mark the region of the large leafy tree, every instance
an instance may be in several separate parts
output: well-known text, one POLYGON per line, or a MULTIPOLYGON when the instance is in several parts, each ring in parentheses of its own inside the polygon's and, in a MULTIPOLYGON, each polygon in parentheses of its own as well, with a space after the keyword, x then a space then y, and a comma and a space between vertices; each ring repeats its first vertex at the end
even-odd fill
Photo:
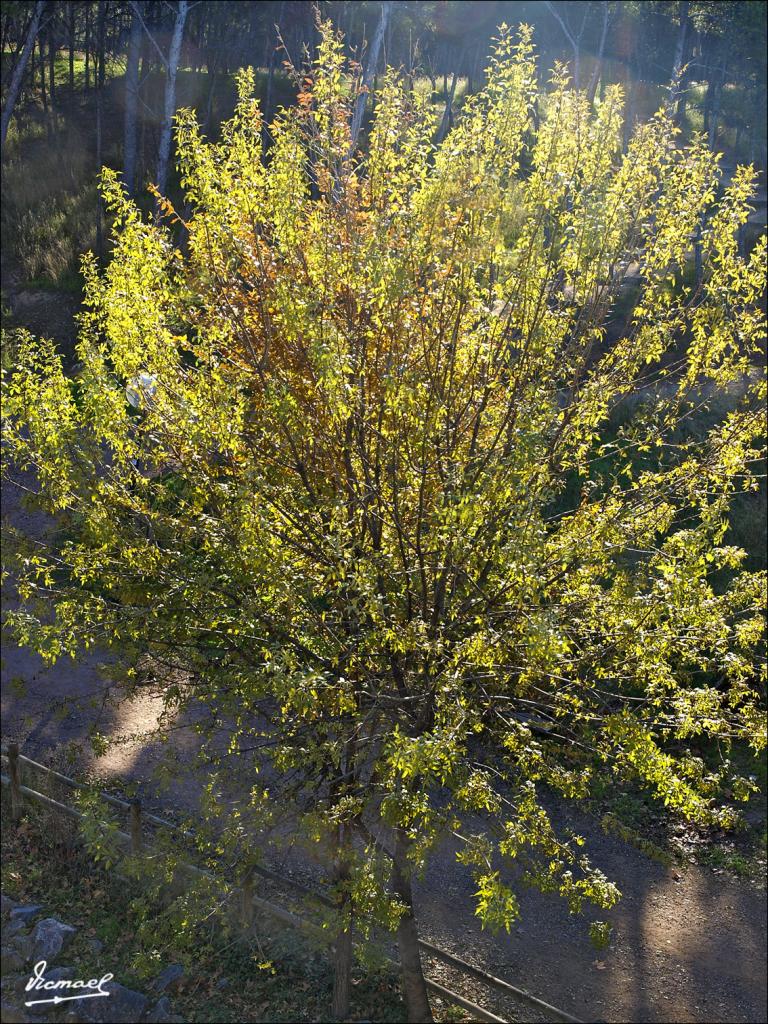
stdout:
POLYGON ((293 782, 293 829, 315 839, 332 835, 343 924, 378 917, 398 931, 410 1020, 430 1019, 417 952, 410 880, 447 830, 462 839, 459 858, 476 877, 478 914, 491 926, 508 926, 519 911, 505 863, 522 862, 525 882, 563 896, 574 913, 590 902, 609 909, 619 892, 585 857, 579 837, 556 831, 540 799, 547 789, 581 801, 599 780, 632 779, 688 819, 728 824, 735 813, 719 799, 721 781, 741 793, 727 761, 713 769, 695 751, 701 737, 763 745, 759 667, 763 579, 740 568, 744 553, 725 543, 731 498, 754 485, 764 383, 753 366, 761 340, 764 239, 747 259, 739 254, 735 233, 747 216, 753 175, 743 168, 723 190, 716 158, 700 140, 680 148, 671 116, 663 110, 639 129, 622 155, 621 89, 612 86, 594 108, 558 70, 539 101, 530 33, 501 31, 483 90, 469 99, 454 130, 437 146, 432 108, 392 71, 383 79, 362 151, 349 145, 355 98, 337 40, 328 29, 295 106, 274 117, 267 157, 250 74, 241 74, 239 106, 216 146, 203 139, 190 112, 177 118, 177 144, 188 213, 185 221, 165 202, 166 223, 145 222, 113 173, 104 172, 104 191, 115 224, 113 257, 103 273, 88 256, 77 377, 68 379, 51 344, 24 338, 5 389, 6 443, 16 464, 34 467, 43 505, 56 515, 62 529, 16 559, 22 607, 10 617, 19 639, 50 659, 105 641, 162 658, 171 649, 187 675, 164 690, 170 713, 194 702, 211 710, 210 737, 227 721, 233 751, 248 749, 239 772, 270 766, 248 798, 255 813, 293 782), (693 415, 730 390, 734 398, 705 432, 685 430, 693 415), (685 268, 696 235, 701 268, 694 282, 685 268))

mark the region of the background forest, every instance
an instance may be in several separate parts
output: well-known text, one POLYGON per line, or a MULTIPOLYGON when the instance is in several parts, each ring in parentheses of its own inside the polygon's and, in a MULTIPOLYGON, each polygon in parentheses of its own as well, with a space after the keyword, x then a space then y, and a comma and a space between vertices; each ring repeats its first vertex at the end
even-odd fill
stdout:
POLYGON ((467 96, 481 87, 489 46, 500 24, 530 23, 543 69, 565 60, 575 84, 594 97, 619 82, 626 92, 626 141, 635 123, 653 114, 676 78, 675 114, 684 136, 704 132, 712 148, 722 152, 725 166, 748 162, 766 168, 766 113, 765 4, 728 2, 518 2, 486 0, 471 2, 246 2, 57 2, 5 2, 2 7, 3 175, 3 247, 6 270, 12 263, 21 283, 79 292, 78 254, 90 247, 103 256, 105 232, 95 187, 97 170, 104 164, 121 171, 128 188, 149 208, 148 182, 177 198, 170 123, 178 107, 194 106, 207 136, 216 139, 219 125, 231 115, 235 100, 234 72, 253 65, 266 124, 279 106, 292 101, 297 91, 286 72, 286 61, 298 67, 318 42, 317 11, 342 31, 346 55, 361 63, 366 82, 375 89, 377 75, 386 64, 402 67, 440 112, 439 134, 447 133, 467 96))

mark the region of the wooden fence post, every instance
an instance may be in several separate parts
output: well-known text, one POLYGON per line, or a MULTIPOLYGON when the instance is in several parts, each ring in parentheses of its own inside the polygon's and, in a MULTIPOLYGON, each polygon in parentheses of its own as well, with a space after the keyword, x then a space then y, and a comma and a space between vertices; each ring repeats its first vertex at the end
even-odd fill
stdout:
POLYGON ((254 874, 253 869, 249 867, 244 873, 241 885, 241 923, 244 930, 248 931, 252 927, 254 914, 253 891, 253 884, 254 874))
POLYGON ((130 802, 129 815, 130 849, 132 855, 139 856, 142 852, 143 844, 142 835, 141 802, 137 797, 130 802))
POLYGON ((13 742, 8 744, 8 754, 9 772, 11 795, 11 808, 12 822, 16 825, 20 821, 23 813, 23 800, 21 792, 21 788, 19 772, 19 748, 17 743, 13 742))

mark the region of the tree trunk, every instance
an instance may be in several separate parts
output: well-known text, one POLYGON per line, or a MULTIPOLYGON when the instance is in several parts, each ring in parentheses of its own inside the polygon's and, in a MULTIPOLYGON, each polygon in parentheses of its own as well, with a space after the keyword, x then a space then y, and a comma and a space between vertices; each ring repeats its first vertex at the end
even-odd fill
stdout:
POLYGON ((637 41, 635 39, 625 65, 625 80, 624 84, 625 104, 623 131, 623 152, 626 152, 632 137, 634 128, 636 95, 635 90, 635 84, 640 80, 641 72, 637 41))
POLYGON ((580 89, 581 76, 580 71, 580 47, 579 43, 574 41, 572 44, 573 54, 574 80, 574 86, 576 90, 580 89))
POLYGON ((185 23, 188 11, 188 0, 178 0, 176 16, 166 66, 166 79, 164 99, 164 107, 157 162, 156 185, 160 193, 164 194, 166 189, 171 146, 172 126, 176 102, 176 80, 181 51, 185 23))
POLYGON ((716 143, 722 90, 726 75, 726 62, 724 58, 718 68, 713 74, 713 78, 708 84, 706 105, 707 104, 705 123, 709 147, 714 149, 716 143))
POLYGON ((703 280, 702 241, 702 225, 703 218, 697 223, 694 234, 694 272, 696 287, 700 288, 703 280))
POLYGON ((85 75, 85 89, 87 92, 90 88, 90 3, 85 3, 85 21, 84 40, 85 62, 84 77, 85 75))
POLYGON ((710 149, 715 149, 717 138, 721 92, 721 86, 718 86, 715 95, 712 108, 708 136, 708 141, 710 149))
MULTIPOLYGON (((272 119, 274 111, 273 94, 275 68, 277 61, 277 40, 272 37, 272 28, 269 29, 268 38, 271 42, 269 57, 267 64, 268 72, 263 116, 264 128, 263 136, 265 150, 268 139, 267 126, 272 119)), ((282 21, 284 9, 284 2, 280 2, 275 23, 278 27, 282 21)))
POLYGON ((142 28, 137 12, 132 10, 132 15, 126 62, 125 87, 124 152, 124 171, 123 175, 126 189, 129 195, 134 195, 136 184, 137 130, 137 116, 139 92, 139 67, 142 39, 142 28))
MULTIPOLYGON (((97 62, 94 68, 94 80, 96 88, 96 162, 97 174, 101 174, 103 157, 102 150, 103 94, 103 64, 106 4, 106 0, 98 0, 97 19, 97 62)), ((103 203, 100 189, 97 189, 97 198, 96 249, 98 259, 102 261, 104 252, 103 237, 103 203)))
POLYGON ((349 877, 349 861, 347 848, 348 840, 346 833, 346 828, 343 824, 339 826, 336 841, 336 854, 334 868, 334 879, 340 890, 338 899, 340 924, 335 941, 333 994, 332 1001, 332 1014, 335 1020, 344 1021, 349 1017, 350 1009, 352 955, 352 935, 349 893, 346 888, 349 877))
POLYGON ((39 71, 42 103, 44 112, 47 117, 48 111, 48 104, 46 88, 45 55, 43 37, 40 36, 38 41, 39 59, 39 71))
POLYGON ((105 54, 106 32, 106 4, 105 0, 99 0, 98 6, 97 23, 97 50, 95 62, 94 75, 98 89, 103 90, 105 82, 105 54))
POLYGON ((362 125, 366 105, 367 95, 376 74, 379 58, 390 17, 392 8, 392 0, 388 0, 381 5, 381 13, 378 25, 371 44, 361 85, 361 91, 357 98, 351 125, 351 136, 350 153, 354 151, 362 125))
POLYGON ((458 76, 458 71, 455 71, 453 75, 450 90, 445 89, 445 107, 440 125, 438 129, 435 141, 439 143, 443 141, 447 134, 453 123, 453 115, 452 110, 458 76))
POLYGON ((28 29, 24 47, 13 71, 0 121, 0 153, 4 147, 8 129, 15 105, 17 101, 25 71, 35 44, 45 0, 38 0, 35 6, 31 21, 28 29))
POLYGON ((430 1024, 433 1020, 422 969, 418 945, 418 931, 413 909, 411 878, 411 870, 407 857, 407 840, 397 831, 395 841, 392 882, 394 889, 403 904, 408 908, 401 917, 398 926, 397 935, 401 966, 401 978, 409 1024, 430 1024))
POLYGON ((571 45, 573 53, 573 83, 576 90, 580 89, 580 44, 583 36, 590 5, 585 3, 580 5, 584 12, 581 28, 577 36, 575 35, 552 2, 545 0, 545 5, 561 27, 563 33, 571 45))
POLYGON ((30 91, 33 98, 35 93, 36 85, 37 68, 36 61, 36 46, 33 44, 29 60, 29 71, 30 91))
POLYGON ((602 7, 603 19, 598 52, 596 60, 587 90, 587 97, 590 104, 594 102, 601 73, 608 28, 610 20, 610 8, 608 3, 604 3, 602 7))
POLYGON ((685 112, 686 100, 685 92, 683 88, 684 67, 689 29, 689 0, 682 0, 680 7, 680 25, 676 47, 672 77, 673 98, 676 102, 675 119, 679 125, 685 112))
MULTIPOLYGON (((102 89, 96 88, 96 97, 95 136, 95 159, 98 175, 102 172, 102 132, 103 104, 102 89)), ((103 259, 103 205, 100 187, 97 191, 96 248, 96 253, 99 260, 103 259)))
POLYGON ((672 73, 673 81, 682 69, 685 52, 689 19, 689 4, 688 0, 682 0, 680 7, 680 24, 675 51, 672 73))
POLYGON ((54 27, 50 23, 47 34, 49 70, 49 88, 51 108, 55 107, 56 99, 55 74, 55 60, 57 47, 54 27))
POLYGON ((207 100, 205 117, 203 122, 202 131, 203 135, 209 136, 213 114, 214 98, 217 81, 215 66, 215 62, 207 64, 208 71, 207 71, 210 83, 207 100))
POLYGON ((75 17, 75 3, 69 3, 68 33, 69 63, 69 87, 72 93, 74 93, 75 85, 75 75, 74 71, 75 53, 76 26, 75 17))

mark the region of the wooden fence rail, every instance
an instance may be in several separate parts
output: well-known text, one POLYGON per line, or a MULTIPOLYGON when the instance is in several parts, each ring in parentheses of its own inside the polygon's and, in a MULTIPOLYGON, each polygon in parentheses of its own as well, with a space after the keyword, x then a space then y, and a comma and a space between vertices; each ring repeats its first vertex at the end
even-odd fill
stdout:
MULTIPOLYGON (((336 907, 332 899, 284 874, 280 874, 260 865, 250 865, 240 880, 231 884, 234 893, 239 893, 239 914, 242 925, 246 931, 252 926, 254 910, 258 909, 287 926, 307 932, 330 946, 333 941, 328 932, 306 918, 271 901, 256 896, 253 891, 253 876, 257 874, 279 885, 330 908, 336 907)), ((10 788, 12 818, 15 823, 22 817, 24 799, 41 804, 53 812, 65 815, 76 820, 83 820, 84 816, 80 811, 22 784, 20 764, 26 765, 70 789, 92 791, 93 787, 75 780, 21 754, 16 742, 0 746, 0 753, 8 765, 8 774, 0 774, 2 785, 10 788)), ((420 938, 419 947, 426 955, 442 962, 485 986, 523 1003, 549 1017, 567 1024, 581 1024, 578 1018, 420 938)), ((113 830, 114 837, 134 855, 141 855, 145 850, 143 832, 145 825, 174 832, 189 840, 195 840, 195 833, 161 817, 144 811, 139 800, 126 801, 100 790, 98 795, 108 804, 125 812, 128 831, 113 830)), ((426 976, 427 989, 473 1014, 475 1020, 503 1024, 503 1019, 426 976)), ((215 875, 185 861, 179 861, 180 868, 191 875, 216 880, 215 875)), ((394 965, 399 966, 393 958, 387 957, 394 965)))

